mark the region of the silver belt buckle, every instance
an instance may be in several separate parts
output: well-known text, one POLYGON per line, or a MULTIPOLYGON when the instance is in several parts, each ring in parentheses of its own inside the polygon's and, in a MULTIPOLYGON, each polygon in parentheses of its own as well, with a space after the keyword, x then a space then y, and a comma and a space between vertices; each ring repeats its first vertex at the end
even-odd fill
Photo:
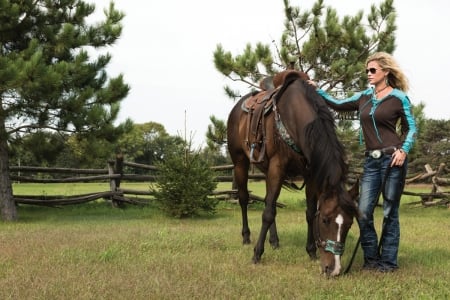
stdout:
POLYGON ((381 151, 377 149, 378 150, 374 150, 370 152, 370 156, 375 159, 377 159, 381 157, 382 156, 382 152, 381 151))

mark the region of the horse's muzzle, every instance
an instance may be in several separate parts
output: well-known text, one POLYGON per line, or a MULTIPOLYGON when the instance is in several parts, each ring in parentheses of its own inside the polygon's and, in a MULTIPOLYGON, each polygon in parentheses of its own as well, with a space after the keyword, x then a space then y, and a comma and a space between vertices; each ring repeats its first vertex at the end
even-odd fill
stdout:
POLYGON ((323 250, 325 251, 333 253, 332 254, 341 256, 343 254, 344 250, 344 243, 336 241, 328 240, 324 241, 321 240, 317 241, 316 242, 317 247, 325 249, 323 250))

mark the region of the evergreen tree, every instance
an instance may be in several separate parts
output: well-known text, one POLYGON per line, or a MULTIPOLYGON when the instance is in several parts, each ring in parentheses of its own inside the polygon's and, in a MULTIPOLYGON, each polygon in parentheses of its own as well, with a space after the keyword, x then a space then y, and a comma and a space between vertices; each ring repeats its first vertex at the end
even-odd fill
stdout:
POLYGON ((90 57, 90 53, 115 43, 122 31, 121 21, 125 15, 115 9, 113 1, 105 12, 105 19, 90 26, 86 19, 95 11, 95 5, 79 0, 49 1, 41 0, 11 0, 0 2, 0 41, 1 45, 0 66, 0 197, 1 219, 6 220, 17 220, 17 212, 12 195, 12 189, 9 173, 8 141, 25 133, 42 130, 66 131, 112 140, 117 137, 117 132, 125 128, 125 124, 116 128, 113 123, 118 114, 121 100, 127 95, 129 88, 124 82, 122 75, 108 79, 105 69, 112 57, 107 53, 99 55, 95 58, 90 57))
POLYGON ((226 137, 227 133, 226 125, 224 121, 218 119, 214 116, 210 116, 211 125, 208 125, 208 129, 206 135, 207 142, 208 148, 209 148, 214 151, 220 152, 221 151, 223 146, 226 145, 227 139, 226 137))
POLYGON ((418 157, 415 163, 416 167, 416 172, 420 173, 423 172, 425 164, 430 164, 433 169, 437 169, 440 164, 445 164, 448 168, 450 165, 450 120, 441 120, 427 119, 425 123, 423 131, 419 132, 419 138, 420 142, 417 148, 417 152, 422 153, 422 156, 418 157))
POLYGON ((158 173, 155 184, 151 188, 154 197, 160 208, 169 215, 178 218, 184 218, 198 215, 202 212, 208 214, 215 214, 218 201, 209 195, 217 188, 214 172, 207 161, 203 159, 199 151, 192 151, 191 142, 186 142, 185 149, 176 148, 169 152, 163 161, 157 163, 158 169, 158 173))
POLYGON ((230 163, 230 160, 227 156, 227 151, 226 147, 227 139, 227 130, 225 122, 216 118, 215 116, 210 116, 211 125, 210 123, 205 136, 207 143, 207 147, 204 148, 202 152, 203 159, 207 160, 210 164, 216 166, 226 164, 227 162, 230 163))
MULTIPOLYGON (((339 18, 335 9, 327 6, 325 14, 323 0, 318 0, 310 10, 304 10, 290 5, 289 0, 283 0, 285 7, 285 29, 281 37, 280 46, 276 48, 276 53, 272 53, 270 45, 260 42, 253 46, 248 43, 242 53, 234 56, 231 52, 227 51, 219 44, 214 52, 214 61, 216 69, 231 80, 245 83, 246 87, 250 86, 257 89, 261 80, 265 77, 288 68, 304 71, 318 82, 320 87, 337 95, 346 96, 348 92, 362 89, 366 87, 365 60, 372 53, 376 51, 384 51, 392 53, 395 48, 396 15, 392 0, 386 0, 377 7, 373 5, 365 21, 363 21, 363 11, 359 11, 355 16, 346 16, 339 18)), ((225 86, 225 92, 234 99, 243 93, 234 90, 229 86, 225 86)))

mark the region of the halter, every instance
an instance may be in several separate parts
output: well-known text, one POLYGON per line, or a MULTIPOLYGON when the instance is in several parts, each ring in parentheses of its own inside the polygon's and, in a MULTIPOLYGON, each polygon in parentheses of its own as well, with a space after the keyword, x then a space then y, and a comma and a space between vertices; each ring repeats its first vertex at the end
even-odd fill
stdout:
POLYGON ((320 232, 320 225, 319 227, 320 218, 319 220, 320 215, 320 211, 319 208, 316 212, 315 217, 316 234, 317 236, 315 241, 316 245, 318 248, 323 247, 325 251, 333 253, 335 255, 339 255, 340 257, 343 253, 345 244, 342 242, 330 240, 329 239, 325 240, 325 241, 321 239, 320 232))

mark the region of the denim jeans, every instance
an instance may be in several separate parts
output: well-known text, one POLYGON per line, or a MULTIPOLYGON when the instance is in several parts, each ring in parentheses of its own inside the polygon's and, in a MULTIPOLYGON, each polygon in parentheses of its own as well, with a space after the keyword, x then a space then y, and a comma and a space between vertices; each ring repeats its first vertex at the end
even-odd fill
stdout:
POLYGON ((399 207, 401 195, 403 191, 405 181, 407 166, 406 159, 402 167, 395 166, 390 168, 391 160, 391 155, 384 155, 380 158, 376 159, 368 156, 365 161, 363 174, 361 180, 361 184, 359 204, 361 215, 358 220, 360 230, 361 246, 363 250, 365 263, 378 263, 387 268, 397 268, 398 264, 397 260, 400 236, 399 213, 399 207), (378 237, 374 225, 373 212, 378 201, 377 200, 381 194, 383 198, 383 233, 380 242, 380 254, 378 250, 378 237), (384 186, 384 191, 381 190, 384 186))

